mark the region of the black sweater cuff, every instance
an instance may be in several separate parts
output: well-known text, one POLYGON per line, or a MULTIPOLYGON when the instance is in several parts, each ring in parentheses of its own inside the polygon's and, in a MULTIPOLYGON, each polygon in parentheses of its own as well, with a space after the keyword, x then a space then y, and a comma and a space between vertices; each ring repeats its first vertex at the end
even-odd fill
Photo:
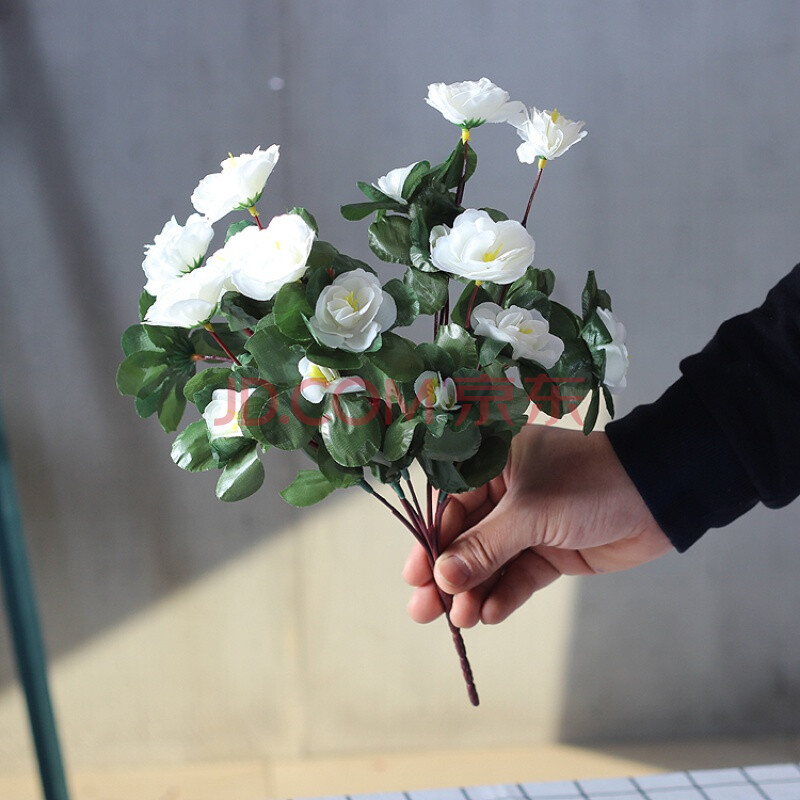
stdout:
POLYGON ((710 528, 725 526, 754 506, 758 500, 758 496, 739 458, 717 422, 706 410, 702 402, 685 378, 681 378, 654 403, 638 407, 622 419, 609 423, 605 430, 617 455, 659 525, 679 552, 685 551, 710 528))

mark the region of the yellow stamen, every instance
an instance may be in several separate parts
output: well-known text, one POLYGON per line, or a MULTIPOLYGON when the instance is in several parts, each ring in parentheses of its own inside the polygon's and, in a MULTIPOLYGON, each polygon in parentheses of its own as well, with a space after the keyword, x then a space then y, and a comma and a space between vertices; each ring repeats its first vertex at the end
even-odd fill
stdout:
POLYGON ((499 253, 502 248, 502 244, 499 244, 496 249, 492 251, 486 252, 482 258, 483 262, 488 262, 492 261, 497 257, 499 253))
POLYGON ((462 142, 466 144, 470 139, 471 134, 470 129, 466 128, 462 128, 461 134, 461 138, 462 142))
POLYGON ((476 280, 475 283, 476 287, 482 285, 482 281, 480 280, 476 280))
POLYGON ((325 376, 318 365, 312 365, 312 366, 307 377, 313 379, 317 379, 325 381, 327 384, 327 380, 325 376))
POLYGON ((522 334, 526 334, 527 335, 532 333, 532 328, 528 327, 529 328, 521 328, 519 329, 522 334))
POLYGON ((258 217, 259 215, 255 205, 248 207, 248 210, 252 217, 258 217))
POLYGON ((554 108, 551 113, 551 118, 552 122, 556 122, 559 117, 560 116, 558 110, 554 108))
POLYGON ((349 304, 353 311, 359 311, 359 304, 352 290, 345 298, 347 303, 349 304))
POLYGON ((232 153, 229 151, 228 155, 231 162, 231 165, 235 165, 236 161, 236 160, 232 153))
POLYGON ((540 156, 538 160, 538 164, 537 165, 540 170, 544 169, 545 166, 547 162, 546 158, 542 156, 540 156))

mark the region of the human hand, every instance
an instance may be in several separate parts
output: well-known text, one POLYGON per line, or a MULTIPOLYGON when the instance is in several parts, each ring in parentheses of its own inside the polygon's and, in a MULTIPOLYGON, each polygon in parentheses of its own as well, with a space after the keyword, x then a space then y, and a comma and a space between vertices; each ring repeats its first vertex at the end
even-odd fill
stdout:
POLYGON ((433 575, 423 549, 417 544, 410 554, 402 574, 415 589, 408 606, 410 616, 419 623, 430 622, 442 613, 441 601, 432 577, 441 589, 454 596, 450 618, 457 627, 472 627, 479 621, 492 625, 504 620, 534 593, 562 575, 580 575, 618 571, 651 561, 673 549, 671 543, 656 522, 616 456, 605 434, 599 431, 586 436, 579 432, 530 424, 514 438, 507 465, 502 474, 483 487, 453 497, 443 515, 442 542, 446 549, 436 562, 433 575))

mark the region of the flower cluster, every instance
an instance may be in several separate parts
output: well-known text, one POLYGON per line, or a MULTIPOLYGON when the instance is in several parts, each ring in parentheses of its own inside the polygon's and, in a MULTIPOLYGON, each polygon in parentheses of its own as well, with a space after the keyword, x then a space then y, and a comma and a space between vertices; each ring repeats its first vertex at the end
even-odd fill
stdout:
POLYGON ((478 81, 429 85, 427 103, 460 129, 460 140, 443 162, 418 161, 358 186, 367 200, 341 207, 346 220, 373 218, 367 232, 370 250, 395 273, 384 282, 369 263, 350 257, 319 237, 316 221, 306 209, 292 208, 263 223, 257 206, 279 158, 278 145, 223 159, 220 171, 203 177, 190 196, 195 210, 181 226, 173 216, 144 251, 145 288, 139 303, 141 321, 123 334, 124 360, 118 372, 119 391, 134 396, 139 415, 156 414, 166 431, 176 431, 189 401, 198 415, 175 439, 171 455, 179 467, 192 471, 221 469, 216 496, 228 502, 246 497, 261 487, 265 472, 260 457, 268 450, 302 450, 312 463, 280 494, 295 506, 311 505, 338 489, 358 486, 392 507, 377 489, 390 485, 402 504, 393 511, 435 559, 442 512, 450 495, 483 485, 504 469, 512 438, 528 420, 531 403, 555 417, 564 416, 587 399, 584 431, 593 430, 602 398, 613 414, 613 395, 624 387, 627 364, 624 327, 611 311, 611 300, 589 271, 578 314, 553 299, 554 273, 534 265, 535 243, 527 228, 528 214, 546 162, 562 155, 586 135, 581 123, 519 103, 485 77, 478 81), (523 141, 516 151, 521 162, 539 165, 533 189, 521 223, 498 210, 464 205, 464 190, 478 163, 470 133, 484 124, 503 122, 514 127, 523 141), (423 314, 432 319, 432 340, 420 344, 399 333, 423 314), (422 511, 407 470, 416 461, 426 478, 428 511, 422 511), (229 225, 222 245, 209 253, 216 223, 238 209, 245 213, 229 225))

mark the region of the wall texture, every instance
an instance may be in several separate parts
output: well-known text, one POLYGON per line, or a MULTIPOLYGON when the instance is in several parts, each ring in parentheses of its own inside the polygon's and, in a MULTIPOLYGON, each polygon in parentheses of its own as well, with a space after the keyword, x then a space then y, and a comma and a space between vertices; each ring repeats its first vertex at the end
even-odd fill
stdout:
MULTIPOLYGON (((105 3, 8 0, 0 5, 0 343, 0 399, 7 418, 68 755, 84 763, 531 742, 559 737, 574 740, 800 731, 800 638, 793 623, 800 598, 798 505, 776 512, 754 511, 729 529, 709 535, 690 552, 614 578, 573 581, 549 590, 505 626, 469 635, 485 700, 480 712, 466 708, 446 630, 413 626, 403 615, 405 591, 398 576, 407 542, 359 496, 299 514, 276 497, 299 464, 292 458, 269 458, 266 490, 233 507, 213 500, 213 477, 182 474, 168 459, 168 441, 153 420, 140 421, 114 387, 119 333, 134 320, 142 248, 171 214, 186 218, 191 188, 227 154, 281 142, 282 159, 269 185, 268 214, 301 204, 315 212, 324 236, 355 256, 368 257, 364 225, 343 222, 337 205, 358 198, 354 184, 416 159, 442 157, 453 146, 454 132, 423 100, 428 82, 489 76, 519 98, 587 121, 588 139, 545 173, 532 218, 539 265, 557 269, 560 299, 575 304, 587 268, 596 268, 629 330, 632 364, 622 411, 656 396, 676 377, 679 358, 701 347, 725 317, 753 306, 798 259, 800 6, 788 0, 753 4, 720 0, 535 2, 295 0, 105 3)), ((516 162, 514 133, 488 126, 475 133, 480 171, 467 190, 483 204, 522 213, 533 173, 516 162)), ((0 768, 15 768, 29 758, 6 629, 0 626, 0 768)), ((797 401, 786 399, 787 425, 797 401)))

